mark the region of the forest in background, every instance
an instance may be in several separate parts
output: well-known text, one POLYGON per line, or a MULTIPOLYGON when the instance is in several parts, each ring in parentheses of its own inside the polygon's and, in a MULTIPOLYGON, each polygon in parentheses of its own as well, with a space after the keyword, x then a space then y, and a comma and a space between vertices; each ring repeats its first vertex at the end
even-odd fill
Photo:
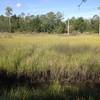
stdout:
POLYGON ((69 19, 65 20, 63 14, 60 12, 49 12, 45 14, 39 15, 35 15, 27 14, 27 15, 24 13, 23 12, 19 15, 13 14, 13 9, 11 7, 7 7, 5 10, 5 15, 7 16, 1 15, 0 16, 0 32, 13 32, 11 33, 18 32, 34 32, 41 33, 39 32, 50 33, 67 33, 68 22, 69 20, 69 25, 70 33, 76 33, 74 34, 83 33, 88 33, 92 34, 94 33, 98 33, 99 29, 99 16, 97 15, 95 15, 91 18, 85 19, 87 18, 80 17, 76 17, 78 18, 73 17, 69 19))

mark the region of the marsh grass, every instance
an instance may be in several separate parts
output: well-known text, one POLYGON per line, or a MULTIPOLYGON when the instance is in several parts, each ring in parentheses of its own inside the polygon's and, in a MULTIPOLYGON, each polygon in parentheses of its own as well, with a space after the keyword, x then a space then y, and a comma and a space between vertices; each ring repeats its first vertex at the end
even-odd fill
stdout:
POLYGON ((99 100, 100 96, 99 94, 100 90, 98 92, 97 90, 99 89, 96 89, 85 87, 84 86, 79 88, 79 86, 75 86, 74 84, 74 86, 70 85, 62 86, 56 81, 54 82, 48 87, 36 88, 38 89, 30 88, 32 89, 24 87, 13 88, 9 90, 5 89, 6 90, 1 90, 4 92, 0 95, 0 99, 5 100, 67 100, 65 99, 70 100, 99 100))
MULTIPOLYGON (((70 92, 68 88, 66 90, 67 92, 62 87, 63 85, 74 84, 82 84, 91 88, 95 88, 100 87, 100 46, 99 48, 100 41, 100 37, 96 36, 68 36, 48 35, 30 35, 32 34, 26 35, 21 34, 17 35, 18 34, 8 36, 0 34, 0 82, 1 86, 3 84, 13 86, 13 85, 18 87, 21 83, 26 87, 27 86, 33 88, 50 85, 48 86, 50 87, 46 89, 49 90, 43 93, 41 89, 38 92, 36 96, 34 91, 33 93, 33 90, 22 89, 20 92, 20 86, 19 89, 10 90, 10 93, 6 92, 2 95, 7 95, 7 97, 12 95, 13 97, 19 97, 19 96, 23 98, 22 100, 32 97, 35 97, 39 99, 40 97, 44 95, 43 100, 45 100, 45 97, 48 96, 48 98, 53 97, 59 100, 63 99, 66 97, 65 93, 72 93, 67 95, 71 95, 70 96, 68 100, 74 100, 71 98, 75 98, 75 94, 77 96, 81 94, 77 94, 78 89, 70 89, 70 92), (14 92, 14 96, 13 96, 12 91, 16 91, 14 92), (71 91, 71 90, 75 90, 76 91, 71 91), (40 94, 39 98, 38 97, 40 94)), ((93 96, 89 94, 88 95, 88 100, 96 100, 94 97, 90 97, 93 96)), ((80 95, 79 99, 74 99, 76 100, 87 100, 87 99, 83 99, 85 98, 85 95, 82 99, 80 95)), ((97 94, 94 93, 93 91, 93 95, 97 94)))

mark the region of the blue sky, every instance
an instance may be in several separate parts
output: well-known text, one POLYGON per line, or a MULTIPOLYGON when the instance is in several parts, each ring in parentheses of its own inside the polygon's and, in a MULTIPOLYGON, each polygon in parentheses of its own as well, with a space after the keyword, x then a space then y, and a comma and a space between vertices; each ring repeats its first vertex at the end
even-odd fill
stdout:
POLYGON ((81 0, 0 0, 0 14, 4 14, 5 10, 5 9, 7 6, 11 6, 13 9, 13 13, 20 14, 22 12, 26 13, 26 14, 28 13, 36 15, 37 14, 44 14, 50 11, 54 11, 55 12, 59 11, 63 13, 65 19, 73 17, 73 16, 77 17, 81 16, 87 18, 92 17, 94 15, 99 13, 99 11, 97 9, 98 6, 100 6, 100 0, 89 0, 84 4, 83 4, 79 10, 78 6, 81 0))

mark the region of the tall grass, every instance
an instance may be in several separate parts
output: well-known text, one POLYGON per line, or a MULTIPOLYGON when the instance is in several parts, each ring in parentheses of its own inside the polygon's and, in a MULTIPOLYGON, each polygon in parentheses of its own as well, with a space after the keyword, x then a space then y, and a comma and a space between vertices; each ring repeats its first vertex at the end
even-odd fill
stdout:
MULTIPOLYGON (((17 35, 14 35, 10 34, 10 36, 2 35, 0 37, 0 77, 2 78, 6 77, 3 81, 8 79, 8 80, 12 78, 11 82, 12 81, 16 81, 14 82, 18 85, 22 81, 29 85, 30 84, 31 86, 35 84, 35 82, 38 86, 43 83, 51 85, 48 91, 52 94, 51 95, 55 94, 56 95, 60 95, 59 90, 64 91, 60 85, 77 84, 81 84, 92 87, 100 86, 100 45, 99 47, 100 41, 100 37, 96 36, 73 36, 45 35, 30 35, 32 34, 26 35, 21 34, 17 35), (53 83, 54 81, 57 85, 52 85, 53 83)), ((16 94, 15 92, 14 97, 16 97, 17 93, 16 94)), ((90 100, 93 100, 88 98, 93 98, 91 97, 87 98, 90 100)), ((9 92, 12 93, 13 89, 9 92)), ((25 92, 28 96, 29 95, 31 94, 27 94, 27 92, 25 92)), ((81 100, 85 100, 84 98, 82 99, 78 99, 81 100)), ((24 95, 20 95, 23 97, 24 99, 24 95)), ((32 92, 28 92, 29 93, 34 93, 32 92)), ((1 84, 2 80, 0 80, 1 84)))

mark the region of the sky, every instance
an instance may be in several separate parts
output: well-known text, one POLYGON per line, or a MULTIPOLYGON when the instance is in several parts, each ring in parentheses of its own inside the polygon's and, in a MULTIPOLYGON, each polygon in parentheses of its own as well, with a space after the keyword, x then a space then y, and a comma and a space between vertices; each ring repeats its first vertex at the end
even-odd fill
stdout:
POLYGON ((98 6, 99 8, 100 4, 100 0, 87 0, 87 2, 82 4, 80 8, 77 6, 80 4, 81 0, 0 0, 0 15, 3 14, 4 16, 5 12, 5 8, 8 6, 10 6, 13 10, 13 14, 17 14, 18 15, 23 12, 26 14, 30 14, 29 13, 33 15, 42 14, 44 14, 51 11, 55 12, 59 11, 62 12, 63 15, 65 19, 70 18, 74 16, 76 17, 80 17, 89 18, 96 14, 99 14, 100 11, 98 10, 97 9, 98 6))

